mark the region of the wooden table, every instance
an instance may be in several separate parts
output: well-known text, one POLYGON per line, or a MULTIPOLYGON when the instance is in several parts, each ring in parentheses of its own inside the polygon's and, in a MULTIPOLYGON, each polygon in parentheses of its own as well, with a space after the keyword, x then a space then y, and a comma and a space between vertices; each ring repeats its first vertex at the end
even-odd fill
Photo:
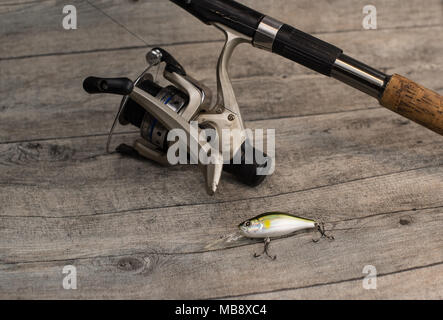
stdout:
MULTIPOLYGON (((276 128, 277 171, 256 189, 247 188, 225 174, 215 197, 206 196, 200 171, 194 166, 163 168, 151 162, 105 152, 105 141, 120 99, 115 96, 90 96, 82 91, 82 80, 88 75, 136 77, 145 65, 144 56, 150 47, 161 46, 171 52, 193 76, 215 89, 215 63, 224 41, 221 32, 203 24, 168 1, 90 1, 69 1, 77 7, 78 29, 66 31, 62 27, 64 1, 0 1, 0 298, 191 298, 322 298, 443 298, 443 138, 380 107, 377 101, 355 90, 277 56, 243 45, 238 48, 232 60, 231 75, 247 128, 276 128), (271 242, 271 251, 279 256, 276 261, 251 257, 263 248, 261 243, 232 237, 240 221, 273 209, 324 220, 337 240, 312 243, 312 232, 271 242), (77 268, 77 290, 63 290, 63 266, 72 265, 77 268), (377 290, 363 289, 363 270, 366 265, 377 267, 377 290)), ((346 53, 390 74, 399 73, 443 94, 443 2, 439 0, 374 0, 378 13, 378 30, 362 29, 364 0, 319 1, 243 0, 244 3, 345 49, 346 53)), ((119 128, 114 144, 130 141, 139 134, 132 127, 119 128)))

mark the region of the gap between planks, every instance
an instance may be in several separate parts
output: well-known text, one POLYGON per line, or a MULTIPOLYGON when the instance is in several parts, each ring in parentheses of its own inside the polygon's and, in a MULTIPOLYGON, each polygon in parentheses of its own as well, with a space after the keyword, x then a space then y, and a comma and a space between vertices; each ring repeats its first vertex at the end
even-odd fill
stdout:
MULTIPOLYGON (((247 123, 252 123, 261 121, 274 120, 296 119, 338 114, 342 114, 351 113, 362 111, 378 110, 379 109, 384 110, 385 108, 381 107, 375 107, 359 108, 348 110, 341 110, 337 111, 327 112, 308 114, 294 115, 282 116, 263 118, 258 118, 245 121, 247 123)), ((33 139, 12 140, 8 141, 0 141, 0 145, 14 144, 21 143, 44 142, 54 141, 61 140, 66 140, 88 138, 109 136, 109 132, 105 133, 99 133, 84 135, 60 137, 49 137, 33 139)), ((135 130, 133 131, 128 131, 114 132, 113 136, 137 134, 141 131, 135 130)))
MULTIPOLYGON (((189 203, 178 205, 157 206, 153 207, 146 207, 134 208, 118 211, 97 213, 84 215, 68 216, 20 216, 0 215, 0 218, 29 218, 52 219, 69 219, 85 217, 92 217, 113 215, 114 216, 148 210, 163 209, 179 208, 196 206, 207 205, 216 205, 228 203, 242 202, 245 201, 263 199, 268 199, 286 195, 290 195, 323 189, 338 186, 344 185, 356 182, 363 181, 396 175, 411 172, 441 167, 441 165, 432 165, 429 166, 414 168, 393 172, 377 175, 353 179, 341 182, 329 184, 303 189, 287 192, 283 192, 262 196, 244 198, 232 200, 228 200, 212 202, 189 203)), ((426 209, 428 208, 420 208, 420 210, 426 209)), ((374 216, 381 215, 379 214, 374 214, 374 216)), ((407 210, 412 212, 413 209, 407 210)), ((351 221, 355 219, 347 219, 351 221)))
MULTIPOLYGON (((237 295, 224 296, 212 298, 208 298, 212 300, 235 299, 239 299, 246 298, 257 295, 270 294, 307 289, 334 285, 352 282, 358 281, 362 281, 363 277, 355 277, 353 278, 329 282, 326 282, 309 285, 291 288, 291 287, 274 290, 264 291, 245 294, 237 295)), ((417 271, 443 265, 443 261, 439 262, 433 263, 427 265, 417 266, 412 267, 396 271, 378 274, 377 275, 377 279, 398 274, 417 271)))
MULTIPOLYGON (((182 252, 164 252, 146 253, 146 251, 134 251, 129 253, 125 253, 110 255, 100 255, 69 258, 45 260, 14 261, 0 261, 0 265, 12 265, 41 264, 57 262, 77 261, 81 261, 95 259, 117 258, 126 257, 133 255, 148 254, 153 254, 165 256, 178 256, 195 255, 228 250, 249 246, 253 246, 262 242, 262 240, 252 239, 247 243, 243 243, 235 245, 212 249, 182 252)), ((347 219, 327 221, 325 223, 335 224, 342 222, 357 221, 374 218, 375 217, 398 215, 410 212, 414 212, 416 214, 420 214, 425 211, 433 210, 443 208, 443 206, 436 206, 432 207, 415 208, 407 210, 399 210, 388 212, 377 213, 369 215, 347 219)), ((274 240, 274 242, 292 237, 298 234, 286 236, 274 240)), ((11 217, 14 218, 50 218, 48 217, 11 217)), ((353 228, 338 229, 334 228, 334 231, 345 231, 353 228)), ((60 219, 65 217, 59 217, 60 219)), ((330 229, 325 231, 331 231, 330 229)))

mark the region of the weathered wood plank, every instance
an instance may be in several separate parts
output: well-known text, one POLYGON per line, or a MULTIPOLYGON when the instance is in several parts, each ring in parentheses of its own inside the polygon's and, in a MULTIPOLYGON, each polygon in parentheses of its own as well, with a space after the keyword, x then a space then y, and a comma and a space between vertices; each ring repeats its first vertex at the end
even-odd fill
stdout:
MULTIPOLYGON (((125 256, 113 256, 55 261, 52 250, 39 256, 44 262, 4 264, 0 266, 1 298, 8 298, 161 298, 219 298, 311 286, 325 286, 329 283, 342 282, 351 287, 354 298, 363 297, 360 281, 351 281, 363 278, 362 271, 365 265, 375 265, 380 275, 436 264, 443 263, 442 240, 440 235, 443 212, 441 207, 435 209, 391 213, 362 217, 348 211, 335 215, 323 210, 322 215, 336 218, 350 215, 348 220, 334 222, 335 242, 324 241, 314 245, 311 240, 311 233, 274 241, 270 248, 279 256, 275 262, 265 259, 254 260, 252 253, 261 249, 262 244, 246 245, 224 250, 183 254, 167 254, 158 247, 155 239, 150 239, 150 232, 145 231, 147 241, 141 251, 125 256), (79 290, 62 290, 62 267, 68 264, 76 265, 79 290)), ((221 236, 229 232, 233 224, 221 211, 200 221, 200 236, 210 233, 217 224, 224 224, 217 233, 221 236)), ((426 298, 440 298, 443 285, 441 275, 434 278, 436 291, 427 291, 426 298)), ((393 293, 389 283, 395 283, 395 279, 381 278, 380 294, 391 297, 393 293), (389 282, 383 286, 383 280, 389 282)), ((157 220, 156 228, 165 238, 164 242, 174 242, 176 231, 170 229, 171 220, 166 230, 161 229, 157 220)), ((126 240, 133 239, 133 234, 127 234, 118 242, 118 232, 109 239, 124 250, 126 240)), ((397 296, 421 297, 423 290, 416 292, 396 292, 397 296)), ((94 244, 82 248, 97 252, 103 244, 95 242, 98 237, 94 234, 94 244)), ((62 245, 54 236, 49 248, 62 245)), ((386 187, 385 181, 377 181, 367 189, 377 188, 380 182, 386 187)), ((365 196, 349 194, 358 203, 365 196)), ((50 220, 41 226, 41 230, 49 230, 50 220)), ((191 215, 182 212, 183 216, 191 219, 197 214, 191 215)), ((73 228, 72 221, 69 228, 74 233, 81 230, 73 228)), ((420 279, 416 279, 414 286, 420 286, 420 279)), ((210 211, 200 210, 201 214, 206 214, 210 211)), ((87 238, 90 228, 82 237, 87 238)), ((124 227, 124 223, 119 222, 119 227, 124 227)), ((316 298, 307 292, 310 298, 316 298)), ((389 195, 392 190, 385 190, 389 195)), ((335 207, 330 203, 328 208, 335 207)), ((343 193, 335 193, 343 197, 343 193)))
POLYGON ((343 283, 337 283, 327 284, 306 288, 302 288, 295 290, 284 290, 266 294, 249 295, 242 297, 236 297, 235 299, 243 298, 248 299, 259 300, 263 299, 267 300, 278 299, 327 299, 395 299, 435 299, 441 300, 443 297, 443 264, 432 265, 432 266, 409 270, 386 275, 377 276, 377 290, 364 290, 362 284, 362 279, 347 281, 343 283))
MULTIPOLYGON (((241 221, 266 211, 285 211, 308 217, 315 217, 327 221, 338 221, 363 217, 388 212, 443 206, 443 198, 437 190, 443 190, 443 167, 434 167, 354 181, 346 183, 298 192, 288 192, 264 197, 257 193, 258 197, 213 204, 199 204, 116 213, 89 216, 52 218, 38 217, 0 217, 1 222, 0 239, 4 239, 1 243, 0 260, 4 262, 29 261, 52 260, 126 254, 147 250, 153 250, 165 253, 178 253, 197 252, 235 245, 235 242, 219 240, 221 237, 236 231, 236 227, 241 221)), ((347 256, 343 252, 341 258, 347 256)), ((127 198, 121 201, 131 201, 127 198)), ((425 245, 423 240, 419 245, 425 245)), ((432 239, 437 242, 442 240, 432 239)), ((436 226, 441 227, 438 222, 436 226)))
MULTIPOLYGON (((401 120, 386 109, 375 110, 300 118, 281 119, 247 123, 250 128, 276 128, 276 145, 277 165, 276 172, 259 187, 254 189, 241 185, 230 175, 224 175, 216 197, 207 196, 203 187, 203 176, 195 166, 164 168, 148 161, 122 157, 118 155, 105 155, 104 147, 106 136, 0 145, 0 203, 0 215, 17 216, 71 216, 101 214, 146 208, 232 201, 314 188, 374 176, 424 167, 442 165, 441 137, 410 122, 401 120)), ((117 136, 113 144, 134 139, 138 134, 117 136)))
MULTIPOLYGON (((402 298, 443 298, 441 223, 443 219, 443 175, 441 137, 378 107, 375 100, 278 57, 244 46, 233 58, 232 76, 248 128, 277 128, 277 172, 258 188, 252 189, 240 185, 231 177, 225 174, 216 197, 208 197, 203 188, 203 178, 197 169, 189 166, 162 168, 149 162, 104 153, 105 137, 119 99, 114 97, 91 97, 82 92, 80 81, 89 74, 134 77, 144 65, 145 44, 125 31, 84 1, 73 1, 79 11, 79 31, 62 31, 61 24, 62 1, 38 1, 30 3, 0 4, 0 70, 0 204, 0 298, 322 298, 402 298), (312 244, 310 232, 274 241, 270 249, 279 256, 278 261, 254 260, 251 253, 261 250, 262 244, 238 236, 236 226, 240 221, 262 212, 276 209, 325 220, 337 241, 312 244), (62 266, 72 264, 78 268, 79 291, 62 290, 62 266), (378 291, 362 290, 362 268, 368 264, 376 266, 379 273, 378 291)), ((244 0, 248 4, 344 48, 347 53, 388 73, 401 73, 441 93, 443 34, 443 4, 442 0, 410 1, 407 6, 398 0, 374 1, 379 13, 379 31, 361 31, 363 1, 284 1, 244 0)), ((167 1, 129 2, 102 0, 93 2, 150 44, 164 44, 187 68, 189 72, 215 88, 214 68, 221 45, 219 34, 167 1)), ((115 143, 134 138, 136 133, 118 134, 115 143)))
MULTIPOLYGON (((144 66, 144 49, 117 52, 95 53, 81 55, 46 57, 13 61, 1 61, 2 77, 0 81, 0 106, 2 131, 0 135, 0 142, 107 133, 120 99, 112 96, 88 96, 82 89, 82 80, 91 74, 103 76, 129 76, 134 78, 144 66), (32 137, 29 132, 29 121, 33 121, 32 137)), ((243 115, 246 120, 262 119, 324 113, 378 107, 377 101, 332 79, 325 78, 282 58, 244 45, 233 58, 231 72, 243 115)), ((403 31, 393 30, 376 32, 366 36, 359 32, 326 35, 327 40, 346 43, 348 38, 354 39, 347 44, 350 53, 370 64, 381 68, 390 73, 396 72, 407 76, 438 92, 442 91, 440 75, 443 71, 443 58, 440 53, 443 49, 443 36, 442 27, 403 31), (430 34, 434 34, 432 44, 428 41, 430 34)), ((169 49, 184 63, 191 74, 215 89, 215 64, 221 44, 178 45, 169 49)))
MULTIPOLYGON (((169 1, 122 1, 112 0, 90 1, 96 6, 139 37, 134 36, 85 1, 74 0, 69 3, 77 6, 78 22, 78 29, 66 31, 62 27, 62 8, 67 4, 62 1, 37 1, 20 5, 8 5, 0 7, 0 25, 2 46, 0 48, 0 58, 63 52, 117 48, 122 47, 160 44, 221 39, 221 35, 212 28, 203 25, 196 19, 169 1)), ((307 32, 315 33, 351 30, 362 30, 363 8, 368 3, 364 0, 347 0, 336 2, 321 0, 313 2, 309 0, 293 1, 276 0, 272 1, 258 0, 245 0, 240 2, 286 22, 294 25, 307 32)), ((402 0, 392 0, 388 1, 377 0, 370 2, 377 6, 379 29, 440 25, 443 19, 441 0, 428 0, 424 6, 421 0, 410 0, 406 6, 402 0)))

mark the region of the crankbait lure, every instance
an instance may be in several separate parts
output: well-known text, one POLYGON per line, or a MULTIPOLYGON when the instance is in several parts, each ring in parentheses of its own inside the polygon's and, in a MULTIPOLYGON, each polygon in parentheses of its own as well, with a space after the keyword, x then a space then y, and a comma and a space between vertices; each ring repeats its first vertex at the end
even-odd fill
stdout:
MULTIPOLYGON (((265 254, 274 261, 277 257, 269 255, 269 245, 271 241, 271 238, 281 237, 286 236, 301 230, 312 229, 317 229, 320 233, 322 238, 324 237, 330 240, 334 240, 333 236, 326 235, 323 223, 308 219, 295 216, 287 213, 277 212, 269 212, 271 213, 266 213, 245 221, 239 225, 239 229, 244 236, 250 238, 260 238, 264 239, 264 251, 260 254, 255 253, 253 256, 257 258, 264 254, 265 254)), ((314 242, 318 242, 320 239, 313 240, 314 242)))

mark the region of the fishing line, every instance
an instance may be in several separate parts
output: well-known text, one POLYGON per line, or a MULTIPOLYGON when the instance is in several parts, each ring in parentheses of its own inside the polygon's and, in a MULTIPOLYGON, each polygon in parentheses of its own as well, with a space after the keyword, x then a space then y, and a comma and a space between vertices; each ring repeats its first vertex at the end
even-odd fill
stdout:
POLYGON ((146 41, 135 33, 128 29, 128 28, 108 14, 98 7, 90 2, 89 0, 85 0, 87 3, 98 11, 100 12, 108 18, 113 22, 122 28, 130 34, 136 38, 144 43, 145 45, 150 46, 146 41))
MULTIPOLYGON (((92 4, 89 0, 85 0, 85 2, 111 20, 112 22, 120 27, 137 39, 143 43, 148 47, 151 46, 144 39, 128 28, 96 5, 92 4)), ((127 95, 122 101, 119 108, 110 131, 109 134, 106 146, 106 152, 110 154, 110 146, 113 134, 117 124, 118 119, 122 113, 123 107, 126 103, 128 99, 127 95)), ((252 30, 257 31, 256 28, 253 28, 245 24, 238 20, 237 23, 248 29, 252 30)), ((152 66, 150 66, 137 78, 136 85, 140 81, 143 76, 152 66)), ((238 116, 237 113, 231 110, 225 105, 225 109, 238 116)), ((159 70, 157 67, 157 71, 154 80, 157 78, 159 70)), ((249 43, 253 45, 253 42, 249 43)), ((284 44, 289 44, 288 42, 284 44)))
MULTIPOLYGON (((147 47, 151 46, 146 41, 135 33, 133 32, 121 23, 108 14, 98 7, 90 2, 89 0, 85 0, 88 4, 107 17, 116 24, 125 30, 139 40, 143 42, 147 47)), ((240 21, 234 21, 238 24, 246 28, 255 32, 257 31, 257 28, 250 27, 250 26, 240 21)), ((282 43, 286 45, 291 45, 291 43, 283 40, 281 40, 282 43)), ((253 39, 251 39, 251 43, 249 44, 253 45, 253 39)), ((304 32, 298 29, 296 29, 302 32, 304 32)))

